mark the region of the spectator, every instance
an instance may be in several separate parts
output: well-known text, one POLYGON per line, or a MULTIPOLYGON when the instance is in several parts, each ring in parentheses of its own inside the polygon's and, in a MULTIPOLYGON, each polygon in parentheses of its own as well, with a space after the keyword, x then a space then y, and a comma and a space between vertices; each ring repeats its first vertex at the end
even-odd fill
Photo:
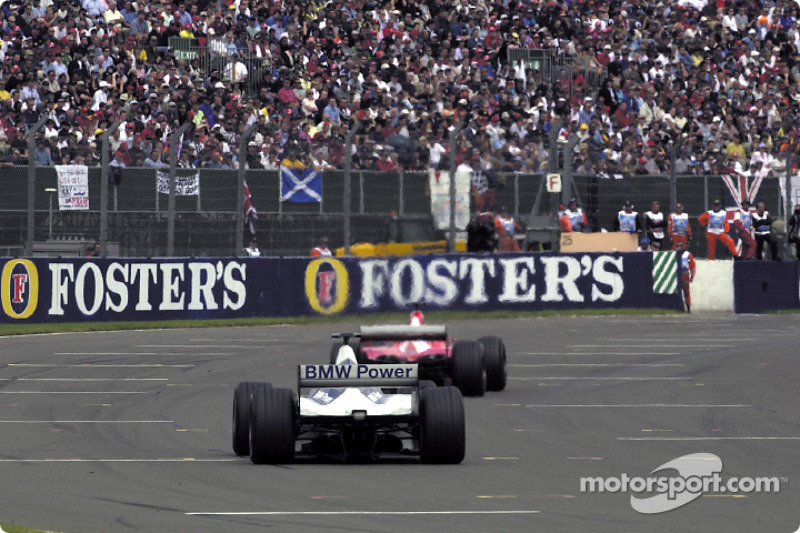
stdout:
POLYGON ((796 204, 793 209, 793 213, 789 219, 787 225, 787 242, 795 245, 796 260, 800 261, 800 204, 796 204))
POLYGON ((311 250, 311 257, 331 257, 332 254, 328 246, 329 242, 327 237, 321 237, 317 246, 311 250))
POLYGON ((736 247, 731 237, 727 234, 730 229, 726 211, 722 209, 722 205, 720 200, 715 200, 712 209, 700 215, 698 219, 701 225, 707 226, 706 234, 708 242, 708 259, 713 261, 716 257, 716 247, 717 241, 721 241, 728 249, 733 257, 737 257, 737 252, 736 247))
POLYGON ((696 273, 696 263, 692 254, 686 248, 684 241, 675 241, 675 247, 680 259, 680 268, 683 299, 687 313, 691 313, 691 292, 690 288, 696 273))
POLYGON ((561 216, 561 226, 562 232, 582 232, 588 228, 588 222, 587 217, 582 208, 578 206, 578 201, 576 197, 571 197, 567 207, 563 212, 561 216))
POLYGON ((613 222, 613 230, 617 232, 622 232, 636 234, 640 234, 642 230, 640 218, 637 212, 633 211, 634 206, 631 202, 627 201, 623 205, 623 210, 619 211, 613 222))
MULTIPOLYGON (((255 95, 271 129, 291 132, 305 119, 311 126, 309 148, 324 146, 333 156, 352 122, 363 111, 370 121, 355 140, 392 146, 404 168, 411 163, 420 169, 445 166, 449 132, 463 118, 468 126, 460 140, 498 163, 491 170, 539 170, 549 156, 564 156, 547 146, 547 132, 557 118, 569 123, 568 134, 582 130, 573 169, 589 155, 618 154, 601 160, 606 173, 669 172, 669 152, 679 135, 688 134, 687 153, 677 170, 711 174, 736 151, 742 172, 751 173, 753 157, 776 161, 776 167, 755 170, 774 173, 785 159, 780 137, 793 135, 785 119, 800 112, 797 30, 790 10, 746 1, 729 10, 686 4, 665 7, 654 0, 608 5, 583 2, 492 4, 446 10, 431 0, 398 5, 396 14, 356 0, 339 9, 320 9, 316 4, 289 0, 279 5, 282 11, 247 4, 219 11, 167 0, 151 5, 115 0, 82 0, 81 4, 50 6, 49 0, 33 0, 30 6, 4 17, 0 55, 5 65, 0 90, 5 121, 24 134, 39 105, 67 95, 58 110, 90 108, 98 113, 97 90, 107 95, 106 115, 124 92, 135 117, 137 131, 144 131, 171 99, 177 103, 176 114, 169 114, 167 125, 185 119, 180 106, 185 99, 188 111, 199 105, 192 121, 214 127, 222 111, 215 98, 241 105, 232 113, 246 121, 247 97, 255 95), (542 72, 507 64, 506 48, 515 46, 537 49, 568 58, 572 68, 557 68, 550 80, 542 72), (210 60, 189 65, 167 46, 171 36, 192 36, 212 54, 210 60), (407 158, 402 152, 414 152, 388 141, 392 134, 427 140, 428 153, 407 158), (326 117, 328 123, 317 138, 315 129, 326 117), (172 95, 158 94, 165 81, 172 95), (399 118, 402 109, 409 111, 404 123, 399 118), (116 82, 107 71, 118 69, 116 82), (274 63, 253 63, 246 57, 274 63), (526 155, 526 145, 538 147, 526 155)), ((90 124, 79 114, 66 122, 66 131, 91 138, 98 124, 90 124)), ((357 168, 374 169, 381 158, 355 157, 357 168)), ((340 168, 344 158, 331 157, 329 162, 340 168)))
POLYGON ((53 159, 52 159, 49 145, 45 139, 38 139, 36 145, 36 147, 34 155, 34 159, 37 165, 46 166, 50 166, 54 165, 53 159))
POLYGON ((644 213, 646 235, 649 239, 652 246, 655 251, 663 250, 663 242, 665 235, 665 231, 667 228, 667 220, 665 220, 664 214, 660 208, 660 201, 652 201, 650 210, 644 213))
POLYGON ((772 232, 772 225, 774 221, 771 217, 768 211, 766 211, 764 202, 757 202, 756 211, 752 213, 752 221, 756 244, 755 256, 757 260, 764 260, 763 249, 765 243, 769 244, 770 252, 770 256, 773 261, 781 260, 777 238, 772 232))

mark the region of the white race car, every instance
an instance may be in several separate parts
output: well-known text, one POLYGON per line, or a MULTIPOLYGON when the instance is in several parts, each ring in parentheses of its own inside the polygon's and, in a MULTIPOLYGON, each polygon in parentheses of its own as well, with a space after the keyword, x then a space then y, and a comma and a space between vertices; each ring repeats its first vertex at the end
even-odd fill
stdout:
POLYGON ((266 383, 242 382, 236 388, 233 405, 233 450, 238 455, 249 455, 252 462, 275 464, 290 462, 301 455, 343 459, 373 459, 388 455, 418 455, 424 463, 458 464, 463 461, 465 453, 465 419, 462 395, 458 389, 450 386, 436 387, 431 381, 419 381, 417 364, 366 365, 358 363, 348 341, 354 334, 340 334, 343 339, 334 365, 299 365, 298 370, 298 395, 290 389, 274 388, 266 383))

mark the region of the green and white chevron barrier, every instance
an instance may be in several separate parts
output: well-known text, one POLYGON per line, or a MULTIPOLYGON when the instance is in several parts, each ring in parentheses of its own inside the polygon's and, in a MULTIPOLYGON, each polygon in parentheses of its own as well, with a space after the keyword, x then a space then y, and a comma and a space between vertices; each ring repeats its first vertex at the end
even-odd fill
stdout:
POLYGON ((677 293, 678 286, 677 279, 677 273, 678 263, 675 251, 661 251, 653 253, 653 265, 652 269, 653 283, 653 292, 656 294, 673 294, 677 293))

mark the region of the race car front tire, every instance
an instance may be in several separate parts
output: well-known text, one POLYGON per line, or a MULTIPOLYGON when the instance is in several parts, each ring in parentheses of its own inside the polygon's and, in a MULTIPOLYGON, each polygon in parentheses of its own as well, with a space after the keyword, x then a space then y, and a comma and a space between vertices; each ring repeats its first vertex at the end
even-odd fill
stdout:
POLYGON ((249 446, 250 420, 250 405, 252 393, 256 388, 263 387, 271 387, 271 384, 259 382, 240 382, 235 389, 233 402, 232 425, 232 442, 233 450, 236 455, 243 456, 249 455, 250 445, 249 446))
POLYGON ((454 386, 426 388, 420 391, 420 456, 423 463, 432 464, 458 464, 463 461, 465 454, 465 418, 463 401, 461 392, 454 386))
POLYGON ((477 341, 483 346, 483 355, 487 378, 487 390, 492 391, 500 391, 505 389, 507 381, 506 350, 504 343, 499 337, 494 336, 480 337, 477 341))
POLYGON ((289 389, 277 388, 256 388, 253 393, 251 400, 250 435, 250 460, 256 464, 280 464, 290 462, 294 459, 295 439, 295 400, 293 391, 289 389))
POLYGON ((450 366, 451 379, 454 386, 458 387, 464 396, 483 396, 486 389, 486 370, 484 365, 483 350, 481 344, 475 341, 456 341, 452 347, 450 366))

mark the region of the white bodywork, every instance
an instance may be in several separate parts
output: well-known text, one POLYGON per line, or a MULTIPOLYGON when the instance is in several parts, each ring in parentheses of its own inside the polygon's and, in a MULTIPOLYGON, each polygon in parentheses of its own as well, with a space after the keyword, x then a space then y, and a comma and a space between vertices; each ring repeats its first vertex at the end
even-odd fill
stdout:
MULTIPOLYGON (((387 394, 378 387, 353 387, 337 388, 321 388, 311 389, 308 394, 300 396, 299 408, 301 417, 316 416, 351 416, 354 411, 365 411, 367 417, 386 415, 410 415, 414 413, 416 401, 415 395, 407 388, 405 393, 387 394)), ((357 365, 355 354, 350 346, 344 345, 339 350, 336 361, 336 365, 357 365)))

